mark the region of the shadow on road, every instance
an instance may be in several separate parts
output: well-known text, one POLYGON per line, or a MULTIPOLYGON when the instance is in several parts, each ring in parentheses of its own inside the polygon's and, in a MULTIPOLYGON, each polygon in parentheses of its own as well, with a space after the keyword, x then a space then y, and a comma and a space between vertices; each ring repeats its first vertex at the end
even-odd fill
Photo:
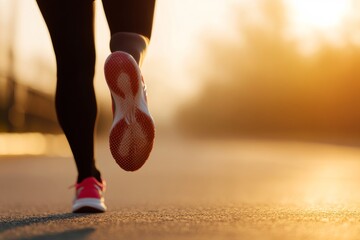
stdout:
MULTIPOLYGON (((0 233, 13 229, 32 225, 53 222, 78 218, 94 214, 80 214, 64 213, 61 214, 51 214, 47 216, 42 216, 26 217, 22 219, 4 219, 0 221, 0 233)), ((77 234, 81 235, 88 234, 96 229, 90 228, 83 228, 85 229, 74 230, 63 232, 64 233, 51 234, 51 239, 69 239, 67 238, 61 238, 69 235, 73 236, 73 234, 77 234)), ((33 238, 23 238, 26 239, 49 239, 49 235, 44 236, 40 236, 33 238)))
POLYGON ((51 233, 38 236, 31 237, 27 238, 20 238, 16 240, 49 240, 47 239, 55 240, 74 239, 81 240, 86 239, 89 235, 95 231, 95 229, 93 228, 84 228, 82 229, 70 230, 59 233, 51 233))

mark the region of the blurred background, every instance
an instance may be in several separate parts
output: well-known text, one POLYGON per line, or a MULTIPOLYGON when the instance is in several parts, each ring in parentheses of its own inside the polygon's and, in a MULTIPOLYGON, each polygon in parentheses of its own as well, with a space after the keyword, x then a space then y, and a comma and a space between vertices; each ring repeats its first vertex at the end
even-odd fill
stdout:
MULTIPOLYGON (((352 144, 358 145, 360 138, 360 95, 360 33, 359 0, 271 0, 157 0, 152 42, 143 65, 143 71, 148 88, 150 106, 160 134, 176 133, 185 136, 199 138, 268 138, 352 144)), ((23 0, 0 0, 0 155, 43 154, 68 155, 69 151, 57 123, 53 105, 56 80, 56 66, 49 35, 35 1, 23 0)), ((111 121, 110 97, 103 76, 103 63, 109 53, 108 43, 110 38, 101 2, 95 0, 97 62, 95 82, 100 112, 97 131, 100 137, 107 134, 111 121)))

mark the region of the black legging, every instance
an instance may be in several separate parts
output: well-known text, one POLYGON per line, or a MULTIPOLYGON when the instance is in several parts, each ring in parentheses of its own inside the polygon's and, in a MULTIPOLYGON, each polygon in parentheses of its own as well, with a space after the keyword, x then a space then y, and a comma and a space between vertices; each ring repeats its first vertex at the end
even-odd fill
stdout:
MULTIPOLYGON (((56 58, 57 68, 57 82, 55 102, 58 120, 67 138, 74 156, 79 174, 78 181, 90 176, 96 176, 99 180, 100 174, 95 166, 94 153, 94 131, 97 112, 97 107, 93 83, 95 63, 95 50, 93 26, 94 16, 93 0, 36 0, 47 25, 51 38, 56 58)), ((151 34, 155 0, 102 0, 104 8, 111 34, 119 32, 128 32, 137 33, 150 38, 151 34)))

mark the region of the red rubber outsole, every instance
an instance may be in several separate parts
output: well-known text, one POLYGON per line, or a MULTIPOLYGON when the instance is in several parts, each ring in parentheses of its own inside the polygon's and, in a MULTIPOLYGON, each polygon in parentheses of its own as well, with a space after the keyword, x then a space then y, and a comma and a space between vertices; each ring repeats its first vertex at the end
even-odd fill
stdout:
POLYGON ((114 121, 110 134, 109 139, 110 150, 113 157, 121 168, 127 171, 135 171, 142 167, 148 158, 152 149, 155 135, 155 130, 153 121, 151 117, 139 109, 138 96, 142 90, 141 79, 141 74, 134 59, 129 55, 122 52, 113 52, 108 58, 105 64, 105 74, 106 80, 111 92, 113 101, 114 121), (123 118, 116 117, 117 111, 126 111, 130 112, 130 120, 125 120, 124 116, 123 118))
POLYGON ((136 111, 136 123, 129 125, 123 120, 119 122, 112 128, 109 139, 111 152, 118 165, 123 169, 127 171, 133 171, 137 170, 142 167, 148 158, 152 149, 153 145, 154 133, 154 127, 151 119, 140 111, 136 111))

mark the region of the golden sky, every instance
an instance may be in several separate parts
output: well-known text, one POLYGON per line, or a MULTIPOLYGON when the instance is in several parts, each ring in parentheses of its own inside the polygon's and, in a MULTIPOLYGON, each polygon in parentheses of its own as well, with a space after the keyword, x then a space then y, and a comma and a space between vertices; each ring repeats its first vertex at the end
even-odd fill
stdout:
MULTIPOLYGON (((203 50, 204 40, 209 36, 221 35, 225 39, 239 40, 232 30, 236 17, 233 9, 240 5, 246 8, 251 14, 256 5, 256 1, 236 0, 157 0, 157 5, 153 33, 153 39, 143 66, 143 70, 150 94, 149 98, 159 116, 166 118, 172 113, 172 108, 189 94, 194 93, 201 84, 197 78, 193 77, 193 73, 188 63, 193 61, 204 61, 202 53, 199 49, 203 50)), ((23 0, 18 0, 16 34, 16 42, 17 70, 18 76, 21 80, 30 84, 34 84, 46 91, 53 91, 55 84, 55 62, 49 37, 45 26, 35 1, 23 0)), ((356 1, 352 0, 284 0, 286 4, 290 18, 289 25, 289 36, 304 40, 302 46, 305 51, 312 51, 316 46, 316 41, 311 37, 322 31, 331 39, 338 41, 340 25, 348 16, 356 1)), ((97 60, 96 83, 97 90, 102 99, 108 100, 106 86, 103 79, 102 64, 109 53, 108 45, 109 33, 100 0, 96 0, 96 26, 97 60)), ((11 12, 8 8, 16 1, 0 0, 0 17, 4 30, 8 26, 11 12)), ((0 35, 0 40, 8 37, 2 31, 0 35)))

